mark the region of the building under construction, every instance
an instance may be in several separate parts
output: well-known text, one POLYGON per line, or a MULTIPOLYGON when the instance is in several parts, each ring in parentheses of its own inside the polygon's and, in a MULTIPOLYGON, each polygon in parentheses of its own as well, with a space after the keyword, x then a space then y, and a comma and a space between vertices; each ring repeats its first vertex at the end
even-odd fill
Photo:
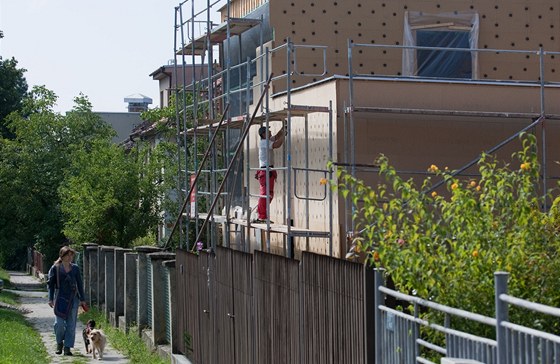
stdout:
POLYGON ((175 7, 175 75, 186 74, 185 68, 201 69, 193 75, 191 84, 175 79, 177 138, 181 147, 180 164, 181 217, 170 231, 181 235, 181 246, 191 248, 200 240, 208 246, 224 245, 247 251, 257 249, 295 257, 303 250, 343 258, 348 250, 347 236, 354 230, 351 203, 330 190, 323 182, 334 178, 334 171, 326 166, 329 161, 373 185, 379 181, 374 160, 382 152, 404 177, 424 178, 428 167, 433 164, 456 170, 458 175, 476 176, 476 160, 484 150, 508 160, 512 152, 521 148, 517 137, 523 130, 536 134, 541 162, 541 191, 555 187, 560 171, 559 126, 560 67, 559 56, 560 4, 556 1, 499 1, 477 0, 453 1, 359 0, 341 1, 221 0, 198 7, 198 2, 188 0, 175 7), (273 133, 284 127, 288 131, 283 146, 274 151, 278 177, 272 201, 268 204, 270 221, 252 224, 259 195, 259 183, 253 177, 258 168, 258 127, 267 124, 273 133), (196 152, 198 144, 205 146, 205 153, 196 152))

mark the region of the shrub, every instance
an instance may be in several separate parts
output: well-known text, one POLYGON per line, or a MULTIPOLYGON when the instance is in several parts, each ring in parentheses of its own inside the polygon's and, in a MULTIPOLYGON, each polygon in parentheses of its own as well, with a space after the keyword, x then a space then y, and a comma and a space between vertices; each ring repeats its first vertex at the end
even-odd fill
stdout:
MULTIPOLYGON (((504 164, 485 154, 478 163, 479 178, 459 178, 451 171, 443 171, 433 164, 428 170, 445 181, 446 190, 441 195, 432 190, 432 177, 426 178, 418 189, 412 179, 404 180, 398 175, 385 156, 378 157, 379 172, 386 182, 374 188, 366 185, 342 169, 338 169, 338 182, 336 186, 345 197, 350 194, 356 209, 354 217, 359 232, 354 241, 354 250, 367 253, 367 263, 376 267, 383 267, 394 282, 397 289, 444 304, 494 317, 494 271, 509 271, 509 293, 515 296, 553 306, 560 304, 560 261, 558 257, 560 224, 560 198, 555 199, 549 212, 544 212, 540 208, 544 202, 538 191, 539 169, 534 136, 525 134, 521 136, 523 149, 512 156, 514 165, 504 164)), ((509 317, 516 322, 541 329, 559 332, 555 320, 545 320, 535 314, 511 312, 509 317)))

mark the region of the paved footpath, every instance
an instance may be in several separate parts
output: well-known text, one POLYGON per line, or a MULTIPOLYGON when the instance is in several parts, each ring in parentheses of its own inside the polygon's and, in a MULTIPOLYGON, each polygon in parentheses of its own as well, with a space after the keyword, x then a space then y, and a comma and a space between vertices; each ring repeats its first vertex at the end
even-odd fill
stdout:
MULTIPOLYGON (((86 354, 83 340, 81 335, 84 325, 78 320, 76 331, 76 340, 74 349, 72 349, 74 356, 55 355, 56 342, 53 330, 54 317, 53 310, 48 304, 48 296, 44 284, 38 279, 28 274, 19 272, 9 272, 11 282, 17 289, 12 291, 20 296, 21 308, 26 312, 25 317, 41 335, 44 344, 51 358, 51 363, 97 363, 97 360, 93 360, 91 354, 86 354)), ((108 344, 104 354, 104 361, 114 363, 129 363, 129 360, 120 353, 109 344, 108 344)))

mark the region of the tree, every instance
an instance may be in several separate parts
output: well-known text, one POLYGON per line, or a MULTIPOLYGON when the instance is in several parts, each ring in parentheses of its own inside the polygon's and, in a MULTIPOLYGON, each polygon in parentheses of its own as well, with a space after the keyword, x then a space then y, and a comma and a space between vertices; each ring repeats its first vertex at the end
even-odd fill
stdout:
POLYGON ((65 116, 52 111, 58 96, 44 87, 34 87, 30 94, 24 98, 21 110, 10 114, 7 119, 14 132, 14 139, 0 139, 0 228, 0 265, 4 263, 7 268, 20 268, 28 247, 35 246, 51 258, 57 255, 58 249, 65 241, 58 189, 76 151, 91 149, 94 142, 99 139, 110 139, 114 132, 101 118, 93 113, 87 98, 81 95, 75 99, 75 108, 65 116))
POLYGON ((146 156, 134 149, 128 153, 121 147, 104 140, 95 143, 90 151, 85 150, 74 153, 74 159, 59 192, 62 199, 61 207, 65 217, 64 233, 77 244, 92 242, 102 245, 113 245, 123 247, 129 247, 134 239, 145 235, 156 228, 158 220, 158 212, 156 203, 159 192, 157 182, 158 168, 151 163, 144 163, 146 156))
POLYGON ((28 86, 24 74, 26 70, 22 68, 17 68, 17 60, 14 58, 3 60, 0 56, 0 135, 6 138, 13 138, 14 136, 13 132, 9 130, 9 126, 5 121, 5 119, 10 113, 21 109, 22 102, 28 91, 28 86))
MULTIPOLYGON (((195 156, 203 155, 208 146, 208 140, 200 136, 196 144, 191 139, 185 147, 183 136, 177 137, 177 123, 181 123, 180 128, 192 129, 194 120, 192 107, 193 101, 193 94, 184 90, 172 96, 167 107, 149 110, 141 114, 142 118, 155 124, 160 141, 157 148, 153 150, 153 157, 157 156, 157 160, 161 161, 162 174, 161 187, 161 194, 158 204, 159 208, 162 212, 163 223, 170 228, 177 219, 178 211, 185 198, 183 191, 189 190, 189 181, 184 172, 178 173, 178 163, 181 170, 187 164, 187 170, 192 171, 196 170, 195 156), (177 99, 181 105, 178 109, 186 109, 185 120, 182 120, 183 113, 177 111, 177 99), (168 140, 162 144, 161 140, 168 140)), ((189 238, 192 242, 196 236, 194 225, 201 222, 189 218, 182 226, 189 225, 189 238)), ((179 234, 175 234, 168 247, 177 247, 179 243, 179 234)), ((198 109, 198 117, 202 118, 208 105, 198 109)), ((199 197, 198 203, 205 204, 205 197, 199 197)))

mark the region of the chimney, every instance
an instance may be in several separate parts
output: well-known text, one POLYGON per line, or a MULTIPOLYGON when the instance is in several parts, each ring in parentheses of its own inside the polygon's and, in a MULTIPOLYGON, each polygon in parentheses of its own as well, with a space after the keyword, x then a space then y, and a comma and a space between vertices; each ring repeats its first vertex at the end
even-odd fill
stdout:
POLYGON ((148 105, 152 103, 152 99, 144 95, 140 94, 134 94, 128 96, 124 98, 124 102, 129 104, 128 105, 128 112, 142 112, 148 110, 148 105))

